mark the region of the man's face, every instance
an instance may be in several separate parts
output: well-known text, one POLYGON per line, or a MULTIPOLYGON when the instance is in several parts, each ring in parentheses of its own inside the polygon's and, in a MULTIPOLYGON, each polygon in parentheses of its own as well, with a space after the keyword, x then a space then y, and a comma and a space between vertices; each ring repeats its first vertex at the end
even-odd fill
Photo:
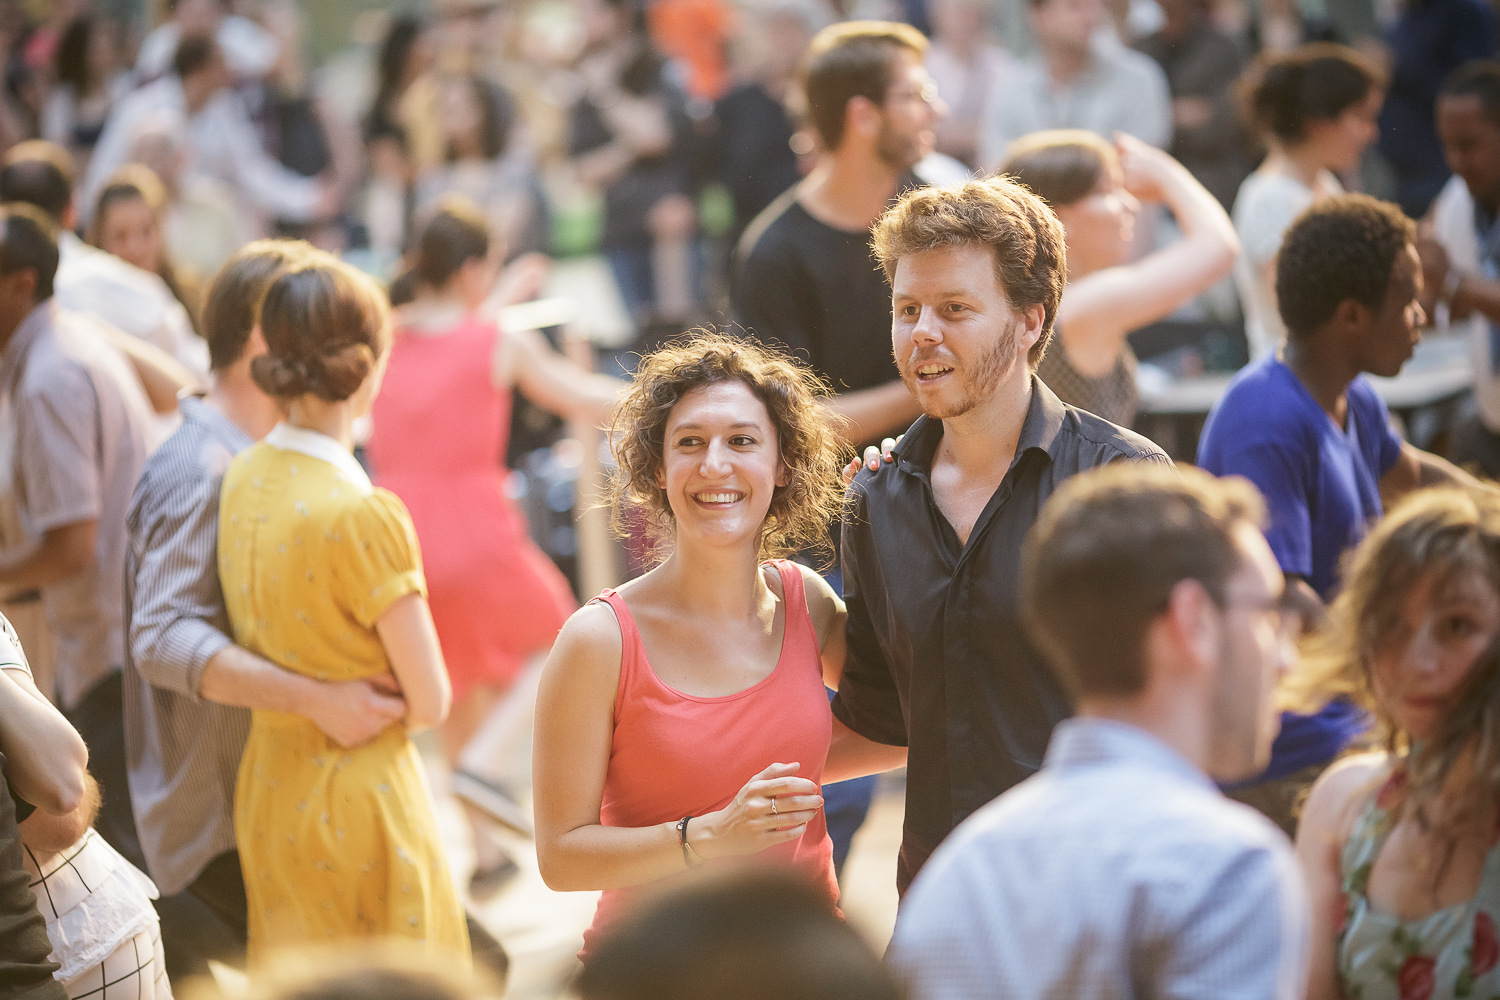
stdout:
POLYGON ((1447 163, 1451 170, 1462 178, 1472 196, 1482 204, 1492 209, 1500 204, 1500 126, 1486 116, 1479 95, 1440 96, 1436 106, 1436 123, 1447 163))
POLYGON ((905 173, 933 151, 935 144, 935 125, 947 111, 937 94, 936 85, 915 53, 903 49, 897 53, 892 80, 881 105, 880 132, 877 140, 876 155, 891 168, 905 173))
POLYGON ((1043 46, 1053 47, 1073 53, 1089 52, 1093 37, 1103 18, 1104 10, 1101 0, 1045 0, 1030 7, 1033 29, 1043 46))
POLYGON ((1395 259, 1386 298, 1379 309, 1368 314, 1367 326, 1360 339, 1363 346, 1360 359, 1361 370, 1383 377, 1395 377, 1413 353, 1426 320, 1425 314, 1418 301, 1423 289, 1423 278, 1419 258, 1414 247, 1409 245, 1395 259))
POLYGON ((1279 715, 1274 704, 1278 680, 1292 666, 1296 655, 1295 639, 1301 622, 1283 608, 1284 576, 1260 531, 1246 521, 1235 528, 1235 545, 1241 557, 1240 567, 1226 582, 1218 663, 1212 686, 1209 773, 1216 779, 1228 781, 1249 777, 1262 771, 1268 762, 1272 743, 1279 729, 1279 715))
POLYGON ((974 245, 930 250, 899 258, 893 278, 892 344, 895 361, 906 385, 927 415, 938 420, 959 417, 991 398, 1005 383, 1027 375, 1026 354, 1039 331, 1028 329, 1027 317, 1012 307, 996 276, 994 252, 986 246, 974 245))

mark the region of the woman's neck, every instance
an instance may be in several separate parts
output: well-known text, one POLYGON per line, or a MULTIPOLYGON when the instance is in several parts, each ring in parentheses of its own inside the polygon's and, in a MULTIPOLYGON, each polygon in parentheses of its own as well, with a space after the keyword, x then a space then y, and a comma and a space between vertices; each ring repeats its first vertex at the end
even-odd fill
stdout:
POLYGON ((1292 147, 1276 146, 1268 156, 1263 170, 1291 177, 1310 189, 1316 189, 1321 174, 1326 168, 1312 143, 1303 143, 1292 147))
POLYGON ((724 549, 701 545, 679 539, 671 554, 652 573, 657 585, 671 594, 671 603, 695 617, 706 619, 730 619, 756 614, 772 598, 759 567, 758 544, 724 549))
POLYGON ((333 439, 352 452, 354 443, 352 430, 355 414, 353 400, 329 402, 309 393, 291 402, 288 410, 286 422, 291 426, 319 433, 333 439))

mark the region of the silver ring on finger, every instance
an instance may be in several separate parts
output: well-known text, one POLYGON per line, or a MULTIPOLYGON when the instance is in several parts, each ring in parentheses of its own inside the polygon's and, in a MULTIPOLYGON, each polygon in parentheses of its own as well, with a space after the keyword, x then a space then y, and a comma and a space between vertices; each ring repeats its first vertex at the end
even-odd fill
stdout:
POLYGON ((773 795, 770 800, 771 804, 771 811, 773 816, 779 815, 777 810, 776 799, 773 795))

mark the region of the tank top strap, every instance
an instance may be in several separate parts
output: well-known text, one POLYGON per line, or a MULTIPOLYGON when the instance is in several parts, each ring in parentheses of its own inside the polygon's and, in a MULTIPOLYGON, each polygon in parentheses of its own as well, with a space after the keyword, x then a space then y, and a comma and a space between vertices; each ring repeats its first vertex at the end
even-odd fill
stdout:
POLYGON ((614 589, 606 588, 593 602, 605 602, 613 610, 621 635, 622 647, 620 671, 615 702, 615 720, 618 724, 621 706, 626 702, 630 694, 639 685, 641 672, 645 667, 645 656, 643 644, 636 624, 625 601, 614 589))
POLYGON ((1385 799, 1399 797, 1406 778, 1403 764, 1392 772, 1362 810, 1351 829, 1340 855, 1340 863, 1342 888, 1346 894, 1364 897, 1373 865, 1394 825, 1394 818, 1385 806, 1385 799))
POLYGON ((785 559, 777 559, 769 561, 777 570, 782 582, 785 610, 783 657, 810 657, 821 677, 821 654, 816 628, 812 621, 808 606, 805 582, 801 571, 797 564, 785 559))

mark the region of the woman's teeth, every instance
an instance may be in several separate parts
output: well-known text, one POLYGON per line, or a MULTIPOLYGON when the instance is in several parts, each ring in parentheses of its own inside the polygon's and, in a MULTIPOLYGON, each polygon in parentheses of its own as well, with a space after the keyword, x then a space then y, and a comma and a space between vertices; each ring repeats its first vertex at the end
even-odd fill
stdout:
POLYGON ((730 503, 738 501, 743 494, 732 492, 726 493, 700 493, 695 495, 695 499, 704 503, 730 503))

